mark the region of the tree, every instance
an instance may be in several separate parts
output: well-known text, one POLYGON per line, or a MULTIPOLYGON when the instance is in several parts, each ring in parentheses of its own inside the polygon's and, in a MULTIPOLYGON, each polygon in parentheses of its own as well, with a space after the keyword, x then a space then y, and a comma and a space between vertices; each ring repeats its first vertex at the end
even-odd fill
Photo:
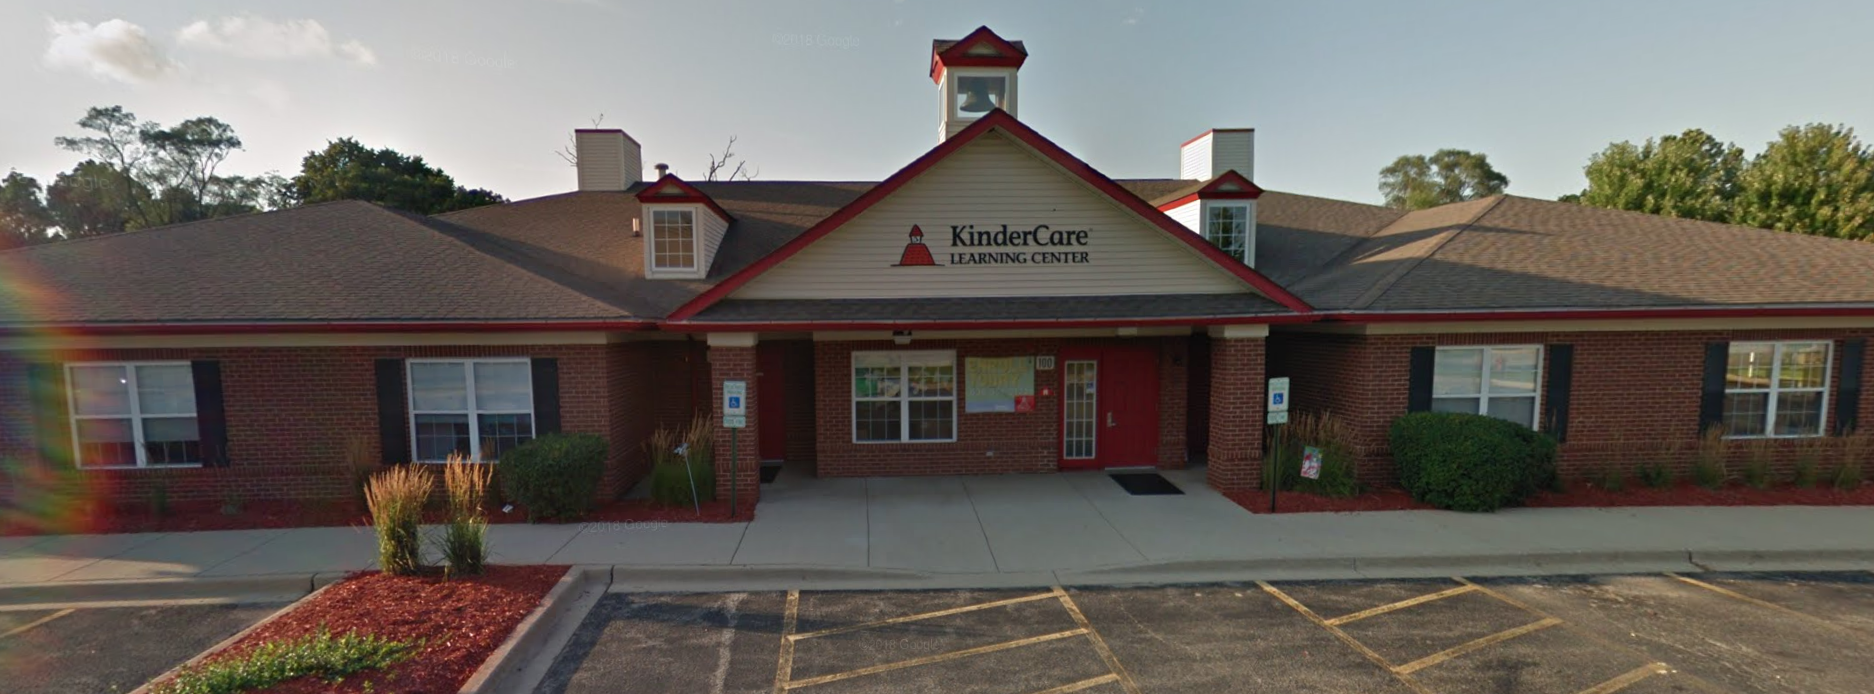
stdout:
POLYGON ((78 238, 125 231, 133 227, 135 210, 149 206, 150 190, 110 164, 94 160, 87 160, 75 166, 72 171, 60 174, 47 189, 47 204, 51 218, 65 238, 78 238))
POLYGON ((420 156, 407 156, 388 148, 374 150, 349 137, 329 142, 325 150, 309 152, 303 160, 300 174, 290 180, 286 196, 297 205, 338 200, 364 200, 407 211, 426 215, 503 202, 505 198, 484 189, 468 189, 457 186, 450 176, 426 163, 420 156))
POLYGON ((1739 192, 1734 214, 1736 223, 1778 230, 1861 240, 1874 237, 1874 150, 1858 140, 1852 129, 1841 125, 1811 124, 1784 128, 1751 163, 1739 179, 1739 192))
POLYGON ((52 223, 50 214, 44 203, 42 185, 35 179, 12 170, 4 179, 0 179, 0 250, 35 244, 48 240, 46 233, 52 223))
POLYGON ((1501 194, 1507 187, 1510 181, 1488 163, 1486 155, 1465 150, 1441 149, 1428 157, 1423 155, 1402 156, 1380 171, 1379 189, 1384 194, 1386 206, 1411 210, 1421 209, 1501 194))
POLYGON ((1605 150, 1592 156, 1584 171, 1588 180, 1588 188, 1567 201, 1598 207, 1636 211, 1667 216, 1722 222, 1729 222, 1745 163, 1743 151, 1698 129, 1689 129, 1680 134, 1648 139, 1640 146, 1625 141, 1609 145, 1605 150))
POLYGON ((729 164, 738 157, 732 149, 738 137, 731 135, 728 140, 721 155, 710 155, 705 180, 709 181, 742 179, 752 181, 759 171, 750 172, 746 170, 747 161, 734 162, 734 169, 728 169, 729 164), (726 175, 722 172, 727 171, 726 175))
MULTIPOLYGON (((270 196, 256 196, 253 180, 218 175, 218 168, 233 152, 242 149, 242 142, 231 126, 212 117, 191 118, 167 129, 153 121, 142 121, 120 106, 90 108, 77 125, 90 135, 55 138, 57 146, 92 157, 92 161, 122 175, 109 176, 96 169, 71 172, 75 179, 98 183, 109 180, 119 186, 114 195, 101 191, 66 191, 69 205, 124 204, 125 208, 114 212, 92 209, 68 212, 95 222, 118 216, 125 220, 122 229, 134 229, 256 211, 263 208, 254 202, 270 196)), ((94 233, 98 227, 88 227, 78 234, 94 233)))

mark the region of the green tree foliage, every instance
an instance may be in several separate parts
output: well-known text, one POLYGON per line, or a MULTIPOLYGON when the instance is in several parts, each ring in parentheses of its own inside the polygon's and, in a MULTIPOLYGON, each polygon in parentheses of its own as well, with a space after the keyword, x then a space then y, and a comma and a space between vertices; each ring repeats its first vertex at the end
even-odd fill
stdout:
POLYGON ((11 170, 4 179, 0 179, 0 250, 39 243, 48 239, 46 232, 52 224, 50 213, 44 204, 42 187, 38 180, 11 170))
POLYGON ((1746 160, 1739 148, 1696 129, 1635 145, 1630 142, 1615 143, 1592 157, 1585 170, 1589 185, 1581 194, 1561 197, 1568 202, 1801 233, 1855 239, 1874 238, 1874 149, 1857 139, 1852 129, 1838 125, 1811 124, 1784 128, 1756 157, 1746 160))
POLYGON ((51 217, 65 238, 80 238, 124 231, 140 223, 139 211, 152 206, 149 189, 133 179, 111 164, 94 160, 87 160, 75 166, 72 171, 59 174, 47 191, 47 204, 51 217))
POLYGON ((1742 175, 1734 219, 1739 223, 1764 228, 1844 238, 1863 239, 1874 236, 1874 150, 1857 139, 1851 127, 1811 124, 1784 128, 1742 175))
POLYGON ((1646 140, 1643 146, 1621 141, 1592 156, 1585 170, 1590 186, 1572 201, 1593 206, 1712 221, 1728 221, 1745 162, 1741 148, 1721 142, 1702 130, 1690 129, 1681 134, 1646 140))
POLYGON ((503 202, 505 198, 484 189, 468 189, 457 185, 449 175, 429 165, 419 156, 408 156, 388 148, 374 150, 349 137, 331 141, 324 150, 309 152, 302 162, 301 173, 289 181, 287 195, 296 204, 306 204, 338 200, 364 200, 419 214, 432 214, 503 202))
POLYGON ((1385 197, 1385 204, 1391 207, 1413 210, 1486 197, 1504 192, 1509 183, 1508 178, 1493 168, 1484 154, 1454 149, 1442 149, 1429 156, 1421 155, 1402 156, 1380 171, 1379 189, 1385 197))
POLYGON ((209 116, 190 119, 171 127, 140 119, 120 106, 90 108, 78 124, 84 135, 55 138, 57 146, 90 157, 69 172, 60 175, 48 192, 47 203, 59 228, 68 237, 85 236, 246 213, 279 206, 278 188, 284 181, 275 175, 253 177, 219 175, 219 166, 243 144, 230 125, 209 116))

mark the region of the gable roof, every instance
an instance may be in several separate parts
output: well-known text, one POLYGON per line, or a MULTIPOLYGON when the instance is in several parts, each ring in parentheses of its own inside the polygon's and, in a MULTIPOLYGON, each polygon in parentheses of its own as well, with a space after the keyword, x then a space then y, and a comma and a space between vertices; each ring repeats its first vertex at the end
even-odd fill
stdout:
POLYGON ((1149 204, 1000 109, 995 109, 869 190, 848 205, 824 219, 771 254, 728 277, 672 313, 667 320, 680 321, 688 319, 781 262, 834 231, 971 142, 991 131, 1000 131, 1049 160, 1200 255, 1221 270, 1237 277, 1274 301, 1297 313, 1313 310, 1293 294, 1196 235, 1149 204))
POLYGON ((943 70, 952 67, 1004 67, 1019 68, 1025 61, 1028 54, 1022 42, 1005 40, 986 26, 980 26, 963 38, 956 40, 933 40, 930 74, 933 81, 939 81, 943 70))
POLYGON ((678 204, 701 204, 707 206, 726 222, 734 222, 734 217, 703 192, 673 174, 666 173, 663 177, 639 190, 635 195, 641 204, 673 203, 678 204))
POLYGON ((1157 209, 1168 210, 1201 200, 1210 199, 1258 199, 1266 192, 1246 177, 1232 169, 1209 180, 1195 182, 1170 194, 1163 195, 1151 202, 1157 209))
POLYGON ((639 321, 624 311, 486 253, 448 222, 390 210, 366 202, 340 201, 275 212, 228 217, 0 252, 0 275, 16 292, 0 287, 0 331, 66 327, 165 328, 263 326, 355 327, 372 324, 494 327, 555 324, 630 329, 639 321))

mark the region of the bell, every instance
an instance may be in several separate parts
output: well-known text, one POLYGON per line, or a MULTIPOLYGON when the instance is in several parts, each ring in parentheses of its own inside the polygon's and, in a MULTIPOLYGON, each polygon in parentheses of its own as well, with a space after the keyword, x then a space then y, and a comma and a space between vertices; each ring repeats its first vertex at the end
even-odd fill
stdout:
POLYGON ((971 113, 986 113, 996 106, 994 98, 990 95, 986 81, 978 80, 971 80, 964 84, 966 91, 963 102, 959 107, 961 111, 971 113))

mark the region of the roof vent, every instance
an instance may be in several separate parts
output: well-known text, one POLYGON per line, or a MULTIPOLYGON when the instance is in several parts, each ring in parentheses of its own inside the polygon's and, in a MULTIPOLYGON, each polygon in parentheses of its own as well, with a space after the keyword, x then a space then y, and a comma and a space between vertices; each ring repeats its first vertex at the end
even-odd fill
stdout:
POLYGON ((668 172, 670 166, 666 163, 658 163, 653 166, 657 172, 657 178, 662 179, 668 172))

